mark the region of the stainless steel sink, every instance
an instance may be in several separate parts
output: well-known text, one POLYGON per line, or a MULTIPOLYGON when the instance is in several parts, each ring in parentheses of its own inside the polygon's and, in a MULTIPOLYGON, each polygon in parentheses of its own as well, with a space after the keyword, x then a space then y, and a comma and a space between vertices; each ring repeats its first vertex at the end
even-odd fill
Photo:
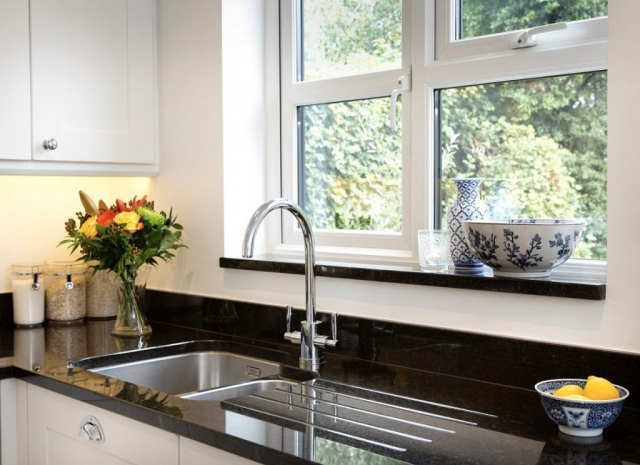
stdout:
POLYGON ((281 364, 273 362, 242 355, 227 352, 207 351, 198 351, 189 353, 124 363, 97 368, 88 368, 89 371, 170 394, 177 395, 199 391, 204 391, 223 386, 235 385, 260 378, 279 374, 281 364))
MULTIPOLYGON (((225 341, 192 341, 188 342, 91 357, 71 362, 71 366, 190 400, 224 400, 279 389, 287 388, 298 383, 281 377, 281 361, 286 358, 286 353, 225 341)), ((302 382, 314 378, 313 373, 296 370, 289 367, 286 372, 290 376, 302 382)))

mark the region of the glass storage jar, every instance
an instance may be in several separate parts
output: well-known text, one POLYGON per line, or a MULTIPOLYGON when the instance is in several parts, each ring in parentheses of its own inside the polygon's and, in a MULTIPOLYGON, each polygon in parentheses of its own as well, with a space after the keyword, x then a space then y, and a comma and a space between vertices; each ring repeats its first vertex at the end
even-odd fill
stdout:
POLYGON ((17 326, 33 326, 43 324, 45 313, 45 297, 44 274, 45 268, 43 263, 23 263, 12 265, 12 284, 14 321, 17 326))
POLYGON ((45 269, 46 280, 45 293, 45 299, 46 319, 52 322, 67 323, 81 323, 86 315, 86 265, 73 261, 57 261, 55 262, 47 262, 45 269))
POLYGON ((88 268, 87 273, 87 282, 86 298, 87 318, 92 319, 108 319, 115 318, 118 312, 120 301, 118 287, 118 280, 114 272, 109 270, 100 270, 94 273, 94 268, 88 268))

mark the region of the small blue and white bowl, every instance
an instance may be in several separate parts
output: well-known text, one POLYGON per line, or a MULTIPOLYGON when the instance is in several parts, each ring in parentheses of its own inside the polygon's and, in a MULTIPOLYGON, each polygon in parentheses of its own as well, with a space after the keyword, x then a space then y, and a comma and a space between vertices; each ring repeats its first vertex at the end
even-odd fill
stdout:
POLYGON ((549 418, 557 424, 560 431, 568 435, 582 437, 593 437, 601 435, 604 429, 614 423, 621 412, 623 405, 629 394, 629 390, 614 384, 620 395, 620 399, 606 400, 594 400, 584 401, 557 397, 552 394, 563 386, 571 384, 584 388, 588 380, 576 379, 557 379, 539 382, 534 387, 539 394, 543 407, 549 418))

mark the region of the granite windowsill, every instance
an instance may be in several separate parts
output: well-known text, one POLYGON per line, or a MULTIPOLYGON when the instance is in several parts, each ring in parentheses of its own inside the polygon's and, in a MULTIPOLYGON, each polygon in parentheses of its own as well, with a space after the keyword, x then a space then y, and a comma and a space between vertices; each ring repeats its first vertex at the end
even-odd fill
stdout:
MULTIPOLYGON (((485 267, 481 275, 473 275, 459 274, 452 270, 442 271, 422 271, 417 265, 409 263, 376 264, 318 261, 315 268, 316 276, 416 285, 533 295, 594 300, 606 300, 606 277, 592 274, 564 271, 560 268, 554 270, 550 278, 524 279, 495 277, 490 269, 485 267)), ((250 259, 231 257, 220 257, 220 268, 304 275, 304 260, 289 258, 285 259, 268 255, 263 255, 250 259)))

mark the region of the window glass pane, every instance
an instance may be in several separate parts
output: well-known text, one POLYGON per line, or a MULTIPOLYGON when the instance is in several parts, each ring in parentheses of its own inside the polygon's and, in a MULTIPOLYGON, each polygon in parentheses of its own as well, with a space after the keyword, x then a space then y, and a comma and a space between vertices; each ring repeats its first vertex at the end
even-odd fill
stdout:
POLYGON ((558 1, 544 0, 460 0, 461 16, 461 25, 459 25, 459 38, 463 39, 512 31, 561 22, 566 22, 606 16, 608 12, 608 0, 562 0, 558 1))
POLYGON ((521 218, 584 218, 587 224, 579 247, 572 257, 581 258, 606 259, 606 233, 607 83, 606 71, 529 80, 447 89, 440 91, 441 150, 440 215, 444 219, 446 210, 455 201, 455 189, 451 178, 485 177, 482 194, 494 219, 521 218))
MULTIPOLYGON (((401 128, 393 132, 389 126, 390 116, 390 97, 374 99, 305 106, 299 108, 299 172, 299 199, 314 228, 323 229, 392 231, 397 232, 402 231, 402 157, 401 128)), ((401 108, 398 104, 399 116, 401 108)))
POLYGON ((401 0, 300 0, 302 5, 301 25, 302 29, 302 42, 299 46, 303 52, 299 69, 299 80, 310 80, 331 78, 382 70, 401 68, 401 44, 402 38, 401 15, 401 0))

